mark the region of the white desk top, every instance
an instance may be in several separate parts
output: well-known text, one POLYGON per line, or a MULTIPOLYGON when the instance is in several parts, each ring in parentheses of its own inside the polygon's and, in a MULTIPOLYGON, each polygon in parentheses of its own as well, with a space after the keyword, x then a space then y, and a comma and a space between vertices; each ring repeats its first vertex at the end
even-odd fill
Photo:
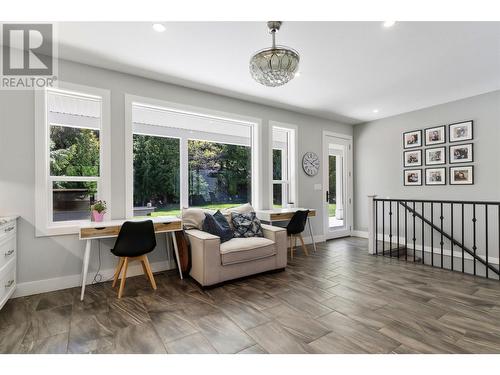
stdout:
POLYGON ((100 228, 107 227, 120 226, 126 221, 143 221, 150 220, 154 223, 161 223, 180 222, 182 219, 172 216, 158 216, 156 217, 146 218, 142 217, 140 218, 122 219, 118 219, 100 222, 89 222, 81 224, 79 228, 100 228))
POLYGON ((307 208, 299 208, 293 207, 295 208, 277 208, 262 210, 256 210, 256 213, 276 214, 294 213, 295 212, 300 210, 304 210, 315 211, 315 209, 307 208))

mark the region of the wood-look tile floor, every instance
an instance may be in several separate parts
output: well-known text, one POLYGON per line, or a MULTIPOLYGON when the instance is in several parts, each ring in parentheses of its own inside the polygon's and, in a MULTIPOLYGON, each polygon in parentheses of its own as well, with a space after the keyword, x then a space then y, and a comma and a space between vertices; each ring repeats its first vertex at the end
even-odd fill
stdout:
POLYGON ((318 246, 318 251, 305 258, 300 251, 284 272, 258 276, 204 291, 191 280, 180 280, 174 271, 155 274, 159 290, 153 291, 144 276, 127 279, 125 297, 119 301, 109 282, 88 287, 84 303, 79 301, 79 287, 10 300, 0 313, 0 353, 500 353, 500 282, 367 254, 367 241, 359 238, 348 238, 328 242, 318 246))

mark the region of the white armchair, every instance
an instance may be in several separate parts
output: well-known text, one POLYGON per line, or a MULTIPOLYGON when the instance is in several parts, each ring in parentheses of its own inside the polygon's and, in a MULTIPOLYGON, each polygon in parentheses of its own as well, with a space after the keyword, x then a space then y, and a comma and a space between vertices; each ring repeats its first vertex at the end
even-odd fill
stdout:
POLYGON ((287 263, 286 230, 283 228, 262 224, 264 237, 234 238, 222 244, 219 237, 202 231, 198 229, 191 229, 186 231, 191 247, 192 266, 190 274, 201 286, 211 286, 225 281, 273 270, 285 269, 287 263))

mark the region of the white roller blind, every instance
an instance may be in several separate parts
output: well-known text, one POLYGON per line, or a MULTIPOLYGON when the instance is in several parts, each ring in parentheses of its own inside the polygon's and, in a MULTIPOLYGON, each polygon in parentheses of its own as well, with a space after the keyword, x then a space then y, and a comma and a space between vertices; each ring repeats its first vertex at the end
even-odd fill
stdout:
POLYGON ((235 143, 241 143, 250 144, 251 134, 251 125, 241 121, 214 117, 206 115, 189 113, 168 109, 150 107, 139 104, 133 104, 132 116, 134 131, 142 131, 149 126, 158 126, 187 131, 195 137, 197 132, 199 136, 208 135, 221 135, 225 138, 229 139, 234 137, 235 143))
POLYGON ((47 91, 48 119, 50 124, 96 129, 100 129, 101 123, 101 113, 102 99, 98 97, 86 96, 63 92, 55 91, 47 91))

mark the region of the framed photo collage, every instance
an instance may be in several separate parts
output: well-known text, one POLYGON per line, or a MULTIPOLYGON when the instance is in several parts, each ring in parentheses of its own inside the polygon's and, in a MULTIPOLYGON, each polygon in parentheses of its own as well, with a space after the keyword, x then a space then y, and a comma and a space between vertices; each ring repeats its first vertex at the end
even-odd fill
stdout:
POLYGON ((422 186, 424 181, 427 186, 440 185, 446 185, 448 180, 450 185, 472 185, 474 181, 474 166, 463 164, 474 163, 473 120, 427 128, 422 130, 407 131, 403 133, 403 178, 404 186, 422 186))

